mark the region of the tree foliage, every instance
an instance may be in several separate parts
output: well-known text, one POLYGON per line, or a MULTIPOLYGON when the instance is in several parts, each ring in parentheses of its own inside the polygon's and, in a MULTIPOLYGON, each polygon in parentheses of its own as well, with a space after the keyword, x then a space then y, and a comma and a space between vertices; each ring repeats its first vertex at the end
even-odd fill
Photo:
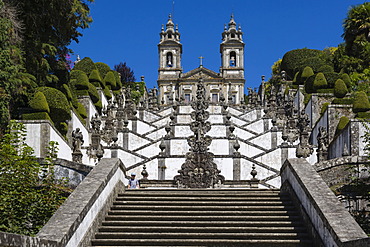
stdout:
POLYGON ((35 235, 39 230, 43 226, 62 203, 67 195, 65 187, 54 178, 52 159, 55 155, 57 150, 56 143, 51 143, 46 161, 46 164, 41 165, 36 160, 32 148, 27 145, 24 140, 25 134, 25 129, 23 125, 15 122, 11 122, 8 130, 0 141, 0 191, 0 231, 10 232, 29 235, 35 235))
POLYGON ((134 72, 131 68, 126 65, 126 62, 122 63, 121 61, 118 65, 114 65, 114 70, 118 72, 119 73, 121 77, 121 81, 124 86, 125 83, 129 83, 134 82, 136 81, 135 77, 134 72))

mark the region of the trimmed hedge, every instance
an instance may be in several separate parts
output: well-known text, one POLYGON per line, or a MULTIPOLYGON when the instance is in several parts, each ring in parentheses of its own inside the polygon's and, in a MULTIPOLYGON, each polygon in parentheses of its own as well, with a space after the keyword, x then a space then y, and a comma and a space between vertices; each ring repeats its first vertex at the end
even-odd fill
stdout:
POLYGON ((90 97, 93 102, 94 103, 98 102, 100 99, 99 94, 96 88, 93 84, 89 83, 88 84, 88 88, 89 86, 88 93, 90 97))
POLYGON ((335 132, 335 135, 339 134, 340 132, 341 131, 345 128, 350 121, 348 117, 344 116, 343 115, 340 119, 335 132))
POLYGON ((358 118, 366 119, 370 119, 370 112, 358 112, 357 115, 358 118))
POLYGON ((97 62, 96 64, 95 62, 96 67, 100 74, 101 78, 105 78, 106 74, 110 71, 111 71, 110 67, 106 64, 101 62, 97 62))
POLYGON ((313 56, 315 57, 310 57, 303 60, 300 68, 302 69, 307 66, 312 68, 312 69, 315 73, 319 72, 319 69, 325 65, 326 65, 325 61, 323 60, 318 56, 313 56))
POLYGON ((332 66, 328 65, 324 65, 320 67, 317 72, 321 72, 325 74, 328 73, 332 73, 334 72, 334 68, 332 66))
POLYGON ((71 91, 68 85, 67 84, 63 84, 61 90, 66 96, 68 101, 72 102, 73 98, 73 96, 71 91))
POLYGON ((103 90, 104 94, 107 99, 111 99, 112 97, 112 95, 108 87, 105 87, 103 90))
POLYGON ((340 74, 335 72, 331 72, 329 73, 324 73, 325 77, 327 81, 328 86, 326 87, 330 88, 333 88, 336 81, 336 80, 340 79, 340 74))
POLYGON ((329 107, 327 106, 331 104, 329 102, 325 102, 327 103, 322 104, 320 112, 320 116, 321 114, 322 116, 327 109, 329 107))
POLYGON ((49 120, 52 124, 53 122, 50 117, 48 113, 46 112, 34 112, 36 113, 32 113, 22 114, 22 119, 25 120, 49 120))
POLYGON ((76 109, 77 113, 83 118, 87 118, 88 116, 85 108, 79 101, 78 106, 76 109))
POLYGON ((304 105, 307 105, 310 100, 312 96, 312 94, 305 94, 304 97, 304 103, 303 101, 304 105))
POLYGON ((94 104, 94 105, 100 114, 101 114, 103 106, 102 107, 102 103, 99 99, 99 101, 94 104))
POLYGON ((361 91, 354 93, 353 108, 353 112, 357 113, 360 112, 366 112, 366 111, 370 110, 370 104, 368 98, 368 97, 365 92, 361 91))
POLYGON ((285 54, 282 59, 281 66, 281 70, 285 70, 288 76, 288 78, 293 78, 296 73, 303 67, 307 65, 305 65, 305 60, 311 57, 316 57, 323 53, 321 52, 323 51, 318 50, 303 48, 305 49, 300 49, 292 50, 286 53, 285 54))
POLYGON ((116 79, 113 72, 111 71, 109 71, 104 78, 104 81, 106 85, 108 88, 113 90, 116 89, 117 86, 116 79))
POLYGON ((57 128, 64 137, 65 137, 68 131, 68 124, 65 122, 61 122, 56 126, 57 128))
POLYGON ((313 76, 308 77, 305 82, 305 85, 304 83, 306 93, 313 93, 315 92, 313 84, 314 84, 314 81, 316 76, 315 75, 311 75, 313 76))
POLYGON ((87 90, 88 88, 89 79, 88 78, 85 72, 84 72, 80 70, 72 70, 70 74, 71 74, 71 82, 77 90, 87 90))
POLYGON ((304 83, 310 76, 314 75, 314 73, 311 67, 307 66, 303 69, 301 76, 301 83, 299 84, 304 84, 304 83))
POLYGON ((345 97, 348 92, 348 90, 346 85, 342 79, 338 79, 335 83, 334 88, 334 96, 338 98, 342 98, 345 97))
POLYGON ((113 90, 120 90, 122 87, 122 83, 120 78, 120 74, 116 71, 112 70, 113 73, 116 81, 116 87, 114 88, 111 89, 113 90))
POLYGON ((332 104, 350 105, 353 104, 353 99, 351 98, 335 98, 332 102, 332 104))
POLYGON ((45 95, 47 101, 50 109, 50 116, 54 123, 59 124, 57 123, 64 122, 70 119, 71 117, 70 106, 68 102, 67 97, 60 91, 54 88, 48 87, 40 87, 36 89, 36 91, 41 92, 45 95))
POLYGON ((88 90, 76 90, 76 95, 79 96, 89 96, 89 94, 88 90))
POLYGON ((97 69, 92 71, 89 77, 89 82, 93 84, 94 86, 99 87, 105 87, 105 84, 103 84, 99 71, 97 69))
POLYGON ((333 94, 334 93, 334 89, 332 88, 325 88, 323 89, 319 89, 318 88, 317 93, 329 93, 333 94))
POLYGON ((97 69, 96 65, 94 63, 91 58, 87 57, 85 57, 74 66, 73 70, 80 70, 84 72, 88 75, 89 75, 93 72, 92 71, 97 69))
POLYGON ((45 96, 42 92, 36 92, 33 97, 29 102, 29 105, 34 111, 39 112, 45 112, 50 113, 50 109, 45 96))
POLYGON ((346 73, 342 74, 341 74, 340 78, 343 80, 348 90, 349 91, 350 91, 352 86, 352 82, 348 74, 346 73))
POLYGON ((317 74, 313 83, 313 87, 314 91, 317 91, 318 89, 322 89, 327 87, 328 85, 327 81, 324 74, 320 72, 320 73, 317 74))

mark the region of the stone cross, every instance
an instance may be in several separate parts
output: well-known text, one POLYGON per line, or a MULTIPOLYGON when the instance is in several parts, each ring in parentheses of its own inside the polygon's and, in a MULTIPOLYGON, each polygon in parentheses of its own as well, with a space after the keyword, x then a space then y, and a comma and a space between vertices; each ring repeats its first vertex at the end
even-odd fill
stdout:
POLYGON ((203 61, 204 57, 202 56, 199 57, 200 61, 200 67, 204 66, 203 65, 203 61))

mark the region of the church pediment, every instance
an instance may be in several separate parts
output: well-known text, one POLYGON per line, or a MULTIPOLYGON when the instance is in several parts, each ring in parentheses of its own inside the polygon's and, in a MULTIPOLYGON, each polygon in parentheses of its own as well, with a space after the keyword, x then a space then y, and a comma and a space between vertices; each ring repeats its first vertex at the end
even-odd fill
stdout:
POLYGON ((190 79, 188 80, 194 79, 198 79, 201 77, 204 79, 221 79, 222 77, 217 73, 211 70, 207 69, 203 67, 199 67, 186 73, 182 74, 181 78, 184 79, 190 79))

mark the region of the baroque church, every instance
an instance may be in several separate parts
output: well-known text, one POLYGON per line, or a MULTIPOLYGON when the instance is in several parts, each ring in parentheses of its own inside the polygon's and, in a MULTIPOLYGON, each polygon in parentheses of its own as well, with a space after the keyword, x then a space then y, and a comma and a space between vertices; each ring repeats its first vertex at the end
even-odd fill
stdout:
POLYGON ((184 73, 181 65, 182 45, 180 42, 180 34, 177 25, 175 26, 170 15, 165 28, 162 25, 162 30, 160 34, 160 43, 158 44, 159 62, 158 78, 159 98, 164 105, 171 105, 176 96, 184 98, 185 102, 190 102, 194 96, 196 91, 196 85, 200 77, 202 77, 206 88, 206 96, 212 103, 219 103, 221 97, 231 97, 233 105, 240 105, 244 100, 244 86, 245 82, 244 75, 244 50, 243 33, 240 26, 237 27, 233 14, 222 35, 222 42, 220 45, 221 61, 222 61, 219 74, 202 66, 202 60, 200 67, 184 73))
POLYGON ((159 54, 158 89, 151 89, 137 104, 132 100, 130 89, 122 89, 121 93, 109 100, 99 91, 104 109, 100 115, 89 96, 80 97, 79 101, 86 109, 88 116, 85 123, 72 111, 72 117, 68 124, 67 138, 63 137, 48 120, 28 120, 23 122, 27 130, 26 142, 33 148, 38 158, 46 158, 48 141, 57 141, 59 150, 54 169, 56 178, 67 178, 70 186, 76 189, 34 238, 0 233, 0 245, 11 246, 144 246, 370 246, 370 240, 345 208, 361 207, 363 202, 338 199, 329 187, 341 185, 350 174, 345 168, 350 164, 362 168, 367 161, 364 146, 364 135, 366 129, 360 120, 353 119, 339 134, 335 129, 341 116, 348 114, 350 107, 345 105, 328 105, 324 112, 318 105, 327 101, 328 94, 313 93, 308 103, 303 102, 303 88, 287 89, 283 84, 267 88, 263 79, 259 92, 249 91, 248 102, 244 103, 244 45, 241 28, 237 26, 233 16, 223 31, 220 49, 222 61, 219 73, 200 66, 184 74, 181 65, 182 47, 179 30, 170 17, 160 33, 159 54), (140 190, 127 189, 128 180, 136 176, 140 181, 140 190))

